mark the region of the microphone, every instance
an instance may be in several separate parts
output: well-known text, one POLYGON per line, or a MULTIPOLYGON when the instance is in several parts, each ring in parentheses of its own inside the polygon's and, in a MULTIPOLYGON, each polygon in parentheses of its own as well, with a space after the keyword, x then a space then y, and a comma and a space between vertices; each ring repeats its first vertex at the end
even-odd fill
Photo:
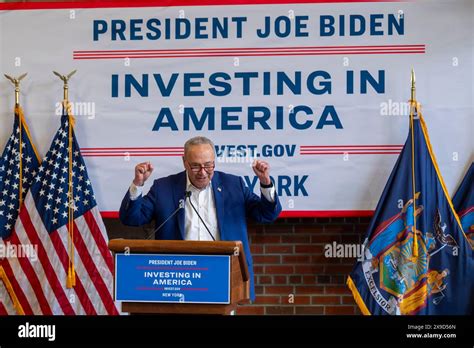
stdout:
POLYGON ((184 199, 180 199, 179 201, 179 205, 177 209, 164 221, 154 230, 148 235, 146 239, 150 239, 155 236, 155 235, 166 223, 168 221, 173 217, 176 215, 179 210, 184 208, 184 204, 185 200, 184 199))
POLYGON ((186 191, 185 194, 185 200, 188 199, 191 206, 196 213, 198 217, 203 224, 208 233, 211 237, 214 242, 216 240, 203 220, 199 213, 193 204, 191 198, 192 192, 190 191, 186 191))

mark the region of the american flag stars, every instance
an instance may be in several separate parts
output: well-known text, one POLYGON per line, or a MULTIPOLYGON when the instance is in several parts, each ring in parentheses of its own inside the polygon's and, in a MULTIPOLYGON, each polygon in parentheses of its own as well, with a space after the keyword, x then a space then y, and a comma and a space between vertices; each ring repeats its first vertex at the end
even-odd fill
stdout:
POLYGON ((23 198, 33 182, 39 162, 32 144, 28 136, 26 126, 19 116, 15 115, 13 130, 2 155, 0 158, 0 237, 7 238, 11 233, 18 215, 20 202, 20 186, 21 188, 21 195, 23 198), (21 159, 21 167, 20 164, 20 157, 21 159))
POLYGON ((70 207, 74 213, 74 217, 79 216, 87 210, 96 205, 91 183, 87 176, 86 167, 80 154, 78 145, 74 134, 72 141, 72 160, 71 173, 72 185, 69 185, 69 168, 70 150, 68 142, 67 131, 70 123, 66 119, 62 122, 61 127, 52 143, 52 146, 44 158, 42 164, 38 169, 38 174, 32 189, 33 193, 37 193, 37 206, 44 223, 48 231, 52 231, 66 224, 68 220, 68 211, 70 207))

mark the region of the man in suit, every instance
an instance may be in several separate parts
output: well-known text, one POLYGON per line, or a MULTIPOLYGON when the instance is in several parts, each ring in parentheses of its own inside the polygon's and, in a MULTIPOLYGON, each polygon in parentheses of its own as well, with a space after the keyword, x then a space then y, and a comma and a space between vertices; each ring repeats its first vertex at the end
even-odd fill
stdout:
POLYGON ((204 137, 194 137, 185 142, 183 161, 185 171, 155 180, 149 192, 144 197, 142 193, 143 185, 153 172, 153 166, 148 162, 138 164, 135 168, 135 177, 121 204, 120 211, 120 219, 125 225, 139 226, 155 220, 157 226, 163 225, 157 232, 155 238, 169 240, 215 240, 242 241, 250 273, 250 299, 255 300, 253 264, 248 241, 246 221, 249 217, 260 223, 269 223, 274 221, 282 210, 273 184, 270 179, 269 166, 265 161, 255 161, 252 167, 260 182, 261 197, 257 196, 246 187, 243 178, 215 170, 215 149, 212 141, 204 137), (179 206, 184 199, 184 210, 180 209, 174 217, 164 223, 179 206), (189 201, 190 199, 202 219, 203 223, 189 201), (189 199, 185 199, 186 194, 189 199))

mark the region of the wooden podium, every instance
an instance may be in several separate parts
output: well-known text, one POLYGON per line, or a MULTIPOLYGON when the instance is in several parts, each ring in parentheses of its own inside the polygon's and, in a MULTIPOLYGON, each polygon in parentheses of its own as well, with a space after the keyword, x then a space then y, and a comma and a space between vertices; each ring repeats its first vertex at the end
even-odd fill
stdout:
POLYGON ((230 256, 230 304, 209 304, 183 303, 175 302, 171 303, 151 302, 122 302, 122 311, 132 314, 212 314, 229 315, 235 310, 238 304, 248 303, 250 295, 249 286, 250 285, 249 274, 245 256, 241 241, 190 241, 168 240, 141 240, 115 239, 109 241, 109 248, 114 254, 118 253, 141 254, 208 255, 226 255, 230 256))

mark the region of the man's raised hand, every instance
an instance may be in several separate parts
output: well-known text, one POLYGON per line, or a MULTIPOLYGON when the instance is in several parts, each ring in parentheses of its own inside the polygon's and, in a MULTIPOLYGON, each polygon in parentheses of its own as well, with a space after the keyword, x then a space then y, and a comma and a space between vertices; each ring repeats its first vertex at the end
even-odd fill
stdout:
POLYGON ((271 183, 269 171, 270 167, 268 163, 264 161, 256 160, 255 160, 252 165, 253 170, 259 179, 261 184, 266 185, 272 184, 271 183))
POLYGON ((154 168, 150 162, 144 162, 136 165, 135 170, 135 177, 133 181, 133 183, 137 186, 143 186, 145 182, 149 177, 153 171, 154 168))

